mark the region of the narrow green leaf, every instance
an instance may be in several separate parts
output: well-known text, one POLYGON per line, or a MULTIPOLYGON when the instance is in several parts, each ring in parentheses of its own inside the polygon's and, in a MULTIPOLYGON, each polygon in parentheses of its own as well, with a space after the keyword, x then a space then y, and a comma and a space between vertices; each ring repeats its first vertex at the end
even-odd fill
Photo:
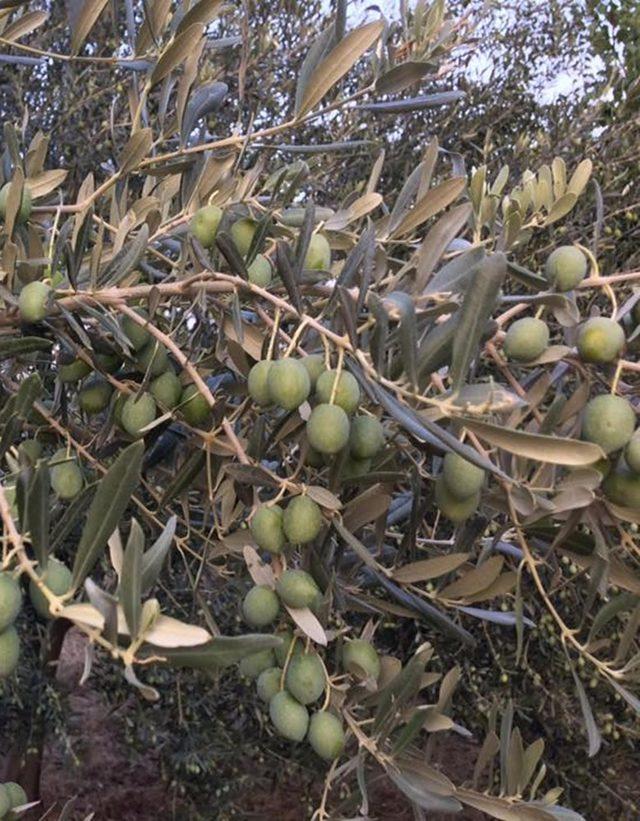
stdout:
POLYGON ((380 76, 376 82, 376 92, 383 94, 391 94, 399 92, 422 79, 432 68, 432 64, 428 62, 408 61, 395 66, 391 69, 380 76))
POLYGON ((501 792, 506 792, 507 788, 509 753, 509 746, 511 738, 513 724, 514 710, 513 702, 509 700, 508 705, 502 716, 500 732, 500 774, 501 792))
POLYGON ((71 54, 77 54, 82 46, 86 38, 95 24, 107 4, 107 0, 88 0, 80 6, 80 10, 72 23, 71 54))
POLYGON ((206 26, 217 16, 222 9, 223 5, 223 0, 201 0, 192 6, 188 12, 184 15, 177 28, 176 33, 178 35, 187 30, 191 25, 198 24, 206 26))
POLYGON ((119 522, 140 479, 140 470, 144 453, 144 442, 140 439, 122 451, 98 485, 96 494, 91 504, 76 553, 73 569, 73 588, 77 589, 91 571, 113 531, 119 522))
POLYGON ((471 206, 468 202, 453 208, 442 216, 429 230, 417 254, 416 269, 415 292, 422 293, 431 274, 445 251, 451 242, 458 234, 466 223, 471 213, 471 206))
POLYGON ((480 343, 485 327, 491 316, 502 284, 506 275, 506 260, 503 254, 494 254, 484 260, 466 291, 461 311, 459 330, 454 339, 453 346, 451 371, 450 376, 454 392, 462 387, 473 359, 479 354, 480 343))
POLYGON ((42 570, 46 569, 48 556, 50 520, 50 503, 49 499, 50 487, 49 469, 47 463, 43 461, 38 464, 29 486, 26 503, 26 521, 35 555, 39 566, 42 570))
POLYGON ((583 717, 588 740, 588 756, 590 758, 596 755, 601 747, 602 739, 594 717, 588 697, 584 687, 580 679, 572 668, 572 673, 576 688, 583 717))
POLYGON ((0 360, 13 358, 16 356, 24 355, 40 351, 47 351, 51 349, 53 342, 47 339, 36 337, 5 337, 0 340, 0 360))
POLYGON ((442 105, 448 105, 456 102, 462 99, 466 96, 463 91, 451 90, 453 91, 440 92, 414 97, 380 102, 368 103, 358 106, 359 109, 373 113, 393 114, 417 111, 442 105))
POLYGON ((246 634, 248 635, 230 637, 224 636, 215 637, 205 644, 182 648, 162 648, 147 644, 143 646, 143 655, 152 655, 161 657, 167 665, 175 667, 185 667, 208 670, 217 670, 238 662, 248 655, 265 650, 275 648, 280 646, 282 639, 274 635, 258 634, 246 634))
POLYGON ((164 563, 172 544, 175 533, 177 521, 177 515, 172 515, 162 532, 154 543, 144 554, 142 560, 142 577, 141 588, 143 595, 151 589, 158 579, 164 563))
POLYGON ((194 49, 198 40, 202 34, 203 28, 202 23, 196 22, 191 25, 178 34, 165 49, 160 56, 151 74, 149 81, 149 85, 153 87, 162 80, 188 56, 194 49))
POLYGON ((4 30, 2 36, 5 41, 9 42, 13 42, 30 33, 43 24, 48 19, 49 15, 47 11, 34 11, 25 13, 11 22, 4 30))
POLYGON ((537 461, 577 467, 591 464, 605 458, 605 454, 598 445, 584 441, 529 433, 503 427, 467 417, 460 417, 466 427, 491 444, 513 454, 537 461))
POLYGON ((294 110, 297 113, 300 109, 302 101, 310 81, 317 67, 327 53, 335 44, 335 25, 330 25, 321 32, 311 45, 300 68, 296 90, 294 110))
POLYGON ((142 603, 141 599, 142 577, 142 560, 144 540, 144 535, 140 526, 136 519, 131 519, 131 529, 124 554, 120 590, 120 603, 123 609, 130 636, 135 639, 138 635, 142 603))
POLYGON ((331 50, 323 60, 318 64, 310 78, 306 89, 296 114, 296 118, 301 118, 315 107, 330 90, 352 67, 376 41, 384 29, 383 22, 374 22, 365 25, 351 32, 331 50))
POLYGON ((123 175, 136 168, 139 163, 147 156, 151 148, 153 141, 153 137, 151 128, 143 128, 134 132, 126 144, 119 158, 120 172, 123 175))
POLYGON ((141 226, 139 231, 132 241, 125 245, 106 266, 99 276, 99 284, 103 286, 112 286, 117 284, 135 268, 140 262, 146 251, 149 238, 149 225, 146 223, 141 226))
POLYGON ((445 208, 455 200, 465 188, 466 179, 462 177, 454 177, 429 190, 406 215, 402 221, 393 232, 393 237, 400 237, 412 232, 432 216, 445 208))

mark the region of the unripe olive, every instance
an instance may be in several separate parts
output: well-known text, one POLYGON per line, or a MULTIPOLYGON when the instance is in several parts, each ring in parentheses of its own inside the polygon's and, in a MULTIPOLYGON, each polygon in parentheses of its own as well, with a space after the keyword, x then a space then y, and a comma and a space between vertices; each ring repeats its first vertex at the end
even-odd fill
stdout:
POLYGON ((611 319, 603 317, 595 317, 586 321, 580 328, 578 332, 577 343, 578 352, 584 361, 593 363, 606 364, 617 360, 624 347, 625 341, 624 332, 620 324, 611 319))
POLYGON ((284 603, 293 608, 301 608, 308 607, 315 601, 316 597, 320 591, 313 578, 306 572, 302 570, 286 570, 277 581, 276 588, 278 594, 284 603))
POLYGON ((41 321, 47 316, 48 310, 48 304, 53 291, 46 283, 36 280, 25 285, 21 290, 19 295, 18 304, 21 319, 25 322, 35 323, 41 321))
POLYGON ((311 716, 307 738, 311 746, 318 756, 325 760, 330 761, 336 759, 342 752, 345 742, 345 733, 340 719, 332 713, 323 710, 315 713, 311 716))
POLYGON ((22 602, 22 593, 19 585, 9 572, 0 572, 0 633, 14 622, 20 610, 22 602))
POLYGON ((265 505, 261 505, 256 512, 253 517, 250 524, 250 530, 255 541, 259 547, 271 553, 277 554, 281 552, 285 543, 285 537, 283 527, 283 509, 276 505, 269 506, 265 505))
POLYGON ((323 454, 335 454, 344 448, 349 440, 350 428, 349 420, 344 410, 337 405, 321 404, 314 408, 307 422, 306 429, 307 438, 311 447, 323 454))
MULTIPOLYGON (((28 798, 24 789, 16 782, 7 782, 3 785, 8 793, 11 804, 11 808, 14 808, 22 806, 28 803, 28 798)), ((12 821, 15 814, 13 814, 8 818, 12 821)))
POLYGON ((257 254, 252 263, 248 266, 247 270, 249 282, 263 288, 267 288, 271 282, 272 276, 272 267, 268 258, 262 254, 257 254))
POLYGON ((640 433, 636 433, 628 443, 625 449, 625 460, 629 468, 635 473, 640 474, 640 433))
POLYGON ((351 423, 349 443, 352 456, 359 460, 364 460, 372 458, 381 450, 384 445, 384 430, 381 423, 377 418, 366 415, 355 416, 351 423))
POLYGON ((310 446, 307 449, 305 459, 305 464, 311 467, 316 468, 321 468, 325 466, 325 459, 321 453, 310 446))
POLYGON ((602 486, 605 494, 614 504, 631 509, 640 509, 640 475, 629 471, 625 465, 619 465, 616 469, 610 472, 603 482, 602 486))
POLYGON ((301 358, 301 362, 308 372, 310 380, 311 388, 313 391, 315 389, 319 376, 326 370, 324 356, 320 354, 311 354, 301 358))
POLYGON ((442 514, 455 524, 463 522, 475 512, 480 502, 480 491, 466 498, 461 500, 452 495, 442 475, 436 479, 435 486, 435 501, 437 506, 442 514))
POLYGON ((63 449, 55 453, 51 461, 51 469, 50 474, 51 486, 54 491, 61 499, 68 500, 73 499, 82 489, 84 483, 82 470, 76 461, 74 457, 69 458, 65 449, 63 449))
POLYGON ((284 511, 283 522, 284 535, 291 544, 305 544, 315 539, 322 527, 323 519, 321 511, 317 503, 307 496, 295 496, 284 511))
POLYGON ((242 608, 244 619, 249 626, 256 628, 264 627, 276 620, 280 611, 280 602, 275 592, 270 588, 265 585, 257 585, 248 591, 243 601, 242 608))
POLYGON ((371 678, 375 680, 379 677, 381 669, 381 664, 378 654, 372 644, 362 639, 354 639, 345 643, 342 654, 342 661, 344 669, 357 678, 362 680, 371 678))
POLYGON ((210 408, 206 398, 200 392, 199 388, 194 384, 189 384, 183 390, 181 399, 180 410, 187 423, 195 427, 204 425, 208 419, 210 414, 210 408))
POLYGON ((15 627, 10 626, 0 633, 0 680, 6 678, 12 674, 16 668, 18 663, 20 652, 20 644, 18 635, 15 627))
MULTIPOLYGON (((28 186, 24 185, 22 189, 21 202, 15 220, 16 224, 23 224, 29 220, 32 210, 32 195, 28 186)), ((6 216, 6 212, 10 183, 6 183, 0 190, 0 218, 4 220, 6 216)))
POLYGON ((174 408, 180 400, 182 393, 182 386, 180 380, 173 370, 169 369, 153 380, 150 384, 149 388, 151 394, 161 407, 170 410, 174 408))
POLYGON ((281 638, 282 642, 279 646, 275 648, 275 654, 278 664, 283 667, 286 662, 290 647, 292 642, 295 642, 292 652, 292 656, 300 654, 302 651, 302 642, 296 639, 290 630, 283 630, 276 633, 277 637, 281 638))
POLYGON ((611 453, 625 446, 630 440, 634 433, 636 418, 634 410, 630 403, 622 397, 609 394, 603 394, 590 400, 584 409, 582 421, 582 434, 584 439, 600 446, 605 453, 611 453))
POLYGON ((58 368, 58 375, 62 383, 75 382, 83 378, 91 372, 91 366, 86 362, 80 358, 76 358, 70 362, 60 364, 58 368))
POLYGON ((268 385, 268 375, 273 363, 271 360, 262 360, 253 365, 248 376, 248 391, 253 401, 262 406, 271 405, 271 398, 268 385))
MULTIPOLYGON (((360 402, 361 395, 360 388, 357 381, 353 375, 346 371, 342 371, 340 374, 335 395, 334 403, 343 409, 348 414, 353 413, 357 408, 360 402)), ((321 374, 318 379, 316 385, 316 395, 320 403, 330 403, 334 385, 337 375, 337 371, 329 370, 321 374)))
POLYGON ((477 494, 483 486, 485 475, 485 470, 473 464, 456 453, 450 452, 445 455, 443 463, 443 477, 448 493, 457 500, 463 501, 477 494))
MULTIPOLYGON (((139 351, 152 341, 152 336, 148 328, 138 324, 128 316, 124 315, 121 320, 121 326, 124 333, 130 342, 133 349, 139 351)), ((148 313, 143 309, 137 307, 136 313, 148 320, 148 313)))
POLYGON ((350 455, 349 455, 342 465, 341 469, 340 478, 345 482, 354 481, 367 475, 371 468, 372 459, 357 459, 350 455))
POLYGON ((259 698, 265 703, 269 703, 272 698, 280 691, 280 681, 282 674, 282 669, 279 667, 271 667, 261 673, 258 677, 256 685, 259 698))
POLYGON ((102 412, 108 405, 113 392, 113 388, 110 383, 101 377, 95 376, 86 381, 81 388, 78 394, 78 401, 81 409, 89 415, 93 415, 102 412))
MULTIPOLYGON (((45 571, 40 576, 47 588, 56 595, 60 596, 67 593, 71 589, 72 577, 71 572, 66 565, 54 557, 49 557, 45 571)), ((29 587, 29 595, 34 608, 40 617, 44 619, 50 618, 49 605, 47 598, 40 590, 35 581, 31 580, 29 587)))
POLYGON ((153 422, 156 417, 156 404, 154 399, 150 394, 145 392, 138 396, 134 394, 129 395, 125 401, 121 412, 120 423, 124 430, 132 436, 138 438, 141 434, 143 429, 153 422))
POLYGON ((293 698, 287 691, 283 690, 274 695, 269 704, 269 712, 271 720, 279 734, 290 741, 302 741, 306 735, 309 723, 309 717, 307 709, 293 698))
MULTIPOLYGON (((10 796, 9 792, 5 784, 0 784, 0 819, 5 818, 11 809, 12 807, 10 796)), ((2 676, 0 672, 0 679, 2 676)), ((0 664, 2 663, 0 659, 0 664)))
POLYGON ((257 225, 255 221, 249 218, 244 218, 238 220, 231 225, 230 231, 231 237, 235 245, 238 252, 242 257, 246 256, 250 248, 257 225))
POLYGON ((190 221, 190 228, 192 233, 204 248, 209 248, 214 246, 219 225, 223 214, 222 209, 215 205, 209 205, 201 208, 194 214, 190 221))
POLYGON ((263 671, 275 666, 275 657, 271 649, 267 649, 249 655, 242 659, 239 665, 239 671, 242 676, 253 679, 257 678, 263 671))
POLYGON ((550 334, 547 324, 539 318, 527 317, 512 322, 505 336, 503 348, 505 355, 511 360, 518 362, 530 362, 536 360, 548 347, 550 334))
POLYGON ((143 374, 149 373, 151 377, 159 375, 168 369, 169 365, 168 355, 166 349, 154 339, 153 339, 139 351, 136 357, 135 362, 136 369, 143 374))
POLYGON ((288 358, 274 361, 267 375, 268 390, 272 401, 285 410, 294 410, 307 399, 310 392, 310 379, 306 369, 299 360, 288 358))
POLYGON ((117 353, 113 352, 108 353, 104 352, 100 352, 95 355, 96 364, 106 373, 115 373, 120 367, 122 363, 122 358, 117 353))
POLYGON ((120 393, 116 398, 113 405, 113 417, 114 423, 120 427, 122 427, 122 413, 124 405, 129 397, 126 393, 120 393))
POLYGON ((19 454, 31 465, 35 465, 42 453, 42 444, 36 439, 26 439, 22 441, 18 447, 19 454))
POLYGON ((558 291, 565 292, 574 289, 582 280, 585 276, 587 271, 587 260, 583 252, 575 246, 560 246, 551 253, 546 262, 545 273, 548 280, 558 291))
POLYGON ((288 666, 285 681, 288 691, 301 703, 306 705, 315 702, 324 692, 326 681, 323 664, 317 654, 312 653, 298 655, 292 658, 288 666))
POLYGON ((311 270, 318 270, 329 271, 331 266, 331 249, 328 241, 323 234, 317 233, 312 235, 305 258, 303 268, 311 270))

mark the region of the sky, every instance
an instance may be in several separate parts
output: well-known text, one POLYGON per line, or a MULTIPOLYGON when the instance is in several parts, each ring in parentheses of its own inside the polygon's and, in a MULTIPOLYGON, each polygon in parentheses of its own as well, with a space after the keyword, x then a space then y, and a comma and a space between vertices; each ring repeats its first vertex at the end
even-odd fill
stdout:
MULTIPOLYGON (((558 63, 555 74, 553 63, 540 66, 538 86, 541 101, 545 104, 552 103, 564 95, 572 95, 582 91, 588 79, 603 73, 605 66, 599 57, 592 55, 586 57, 581 70, 571 70, 558 63)), ((352 0, 348 0, 348 16, 353 26, 367 16, 375 15, 377 9, 389 17, 397 17, 401 0, 352 0)), ((475 78, 489 77, 492 64, 491 54, 478 49, 468 65, 467 70, 475 78)), ((499 14, 511 13, 498 3, 492 14, 499 14)), ((416 0, 407 0, 413 5, 416 0)), ((546 5, 547 0, 538 0, 546 5)), ((334 5, 328 1, 326 5, 334 5)))

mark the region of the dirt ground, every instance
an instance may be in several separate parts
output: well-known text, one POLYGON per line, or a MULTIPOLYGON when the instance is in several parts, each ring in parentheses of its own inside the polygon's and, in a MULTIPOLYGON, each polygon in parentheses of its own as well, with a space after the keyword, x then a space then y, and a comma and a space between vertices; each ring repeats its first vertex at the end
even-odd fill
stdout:
MULTIPOLYGON (((77 631, 71 630, 66 637, 58 668, 58 681, 69 694, 69 715, 67 727, 72 752, 55 738, 47 744, 42 775, 42 808, 48 821, 58 821, 65 803, 74 799, 65 821, 84 821, 89 817, 94 821, 155 821, 158 817, 188 821, 196 816, 174 796, 162 778, 159 756, 152 751, 144 755, 135 753, 126 743, 124 725, 130 705, 126 703, 115 710, 109 707, 102 695, 91 687, 91 679, 84 687, 79 686, 84 660, 84 637, 77 631)), ((213 808, 206 821, 224 821, 229 818, 257 821, 308 821, 306 785, 293 775, 270 783, 262 783, 242 800, 232 815, 220 814, 213 808)), ((376 821, 409 821, 414 818, 411 808, 402 795, 384 778, 372 789, 371 802, 376 821)), ((453 739, 453 744, 437 750, 437 760, 444 765, 454 762, 458 777, 469 777, 477 751, 471 744, 453 739)), ((466 812, 456 816, 459 821, 477 821, 483 817, 479 813, 466 812)), ((429 815, 430 821, 439 821, 437 817, 429 815)), ((42 818, 41 810, 34 818, 42 818)))

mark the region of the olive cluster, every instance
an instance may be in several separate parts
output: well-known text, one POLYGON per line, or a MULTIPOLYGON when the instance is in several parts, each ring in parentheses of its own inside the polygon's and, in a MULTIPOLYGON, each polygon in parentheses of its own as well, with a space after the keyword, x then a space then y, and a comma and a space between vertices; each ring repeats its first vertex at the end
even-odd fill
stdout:
MULTIPOLYGON (((208 205, 198 210, 191 219, 190 224, 191 232, 204 248, 214 248, 221 223, 225 215, 222 209, 215 205, 208 205)), ((311 237, 304 261, 303 267, 308 270, 329 271, 331 264, 331 249, 327 239, 322 233, 315 233, 311 237)), ((242 258, 246 258, 251 248, 258 225, 258 222, 249 217, 244 217, 231 222, 229 233, 236 249, 242 258)), ((273 268, 268 255, 258 253, 247 267, 248 280, 253 284, 265 288, 270 285, 273 277, 273 268)))
MULTIPOLYGON (((132 350, 131 361, 127 360, 104 341, 96 341, 95 365, 104 373, 93 373, 91 364, 83 358, 62 353, 58 361, 57 375, 61 383, 75 386, 77 393, 77 403, 80 410, 90 417, 105 412, 112 404, 114 422, 123 431, 134 438, 140 436, 159 414, 177 410, 185 421, 194 427, 203 426, 209 418, 210 409, 207 401, 194 383, 184 385, 176 372, 165 347, 156 339, 145 324, 149 315, 141 308, 137 312, 144 322, 138 323, 129 316, 122 317, 121 326, 132 350), (105 374, 116 374, 126 365, 126 378, 130 381, 146 377, 147 387, 125 393, 118 393, 105 374)), ((83 483, 81 470, 74 460, 61 452, 55 455, 53 463, 60 463, 52 473, 52 485, 61 498, 71 499, 81 490, 83 483)), ((41 281, 34 281, 23 287, 20 296, 20 308, 22 320, 32 322, 39 321, 46 316, 52 289, 41 281)))
MULTIPOLYGON (((20 652, 20 646, 18 634, 14 624, 22 605, 22 595, 19 585, 10 573, 3 571, 0 575, 0 679, 10 676, 16 668, 20 652)), ((2 806, 2 800, 0 796, 0 810, 2 806)))
MULTIPOLYGON (((607 497, 616 504, 633 509, 640 509, 640 435, 636 430, 636 414, 634 408, 626 398, 612 394, 602 394, 593 398, 586 404, 582 416, 582 438, 599 446, 610 458, 598 466, 605 475, 603 489, 607 497)), ((620 323, 609 317, 591 317, 579 326, 576 341, 577 353, 582 361, 589 364, 604 366, 615 363, 623 352, 626 342, 624 329, 620 323)), ((538 318, 527 317, 516 321, 509 327, 504 340, 504 352, 510 360, 522 363, 534 362, 545 352, 549 342, 549 330, 545 322, 538 318)), ((548 258, 545 271, 549 281, 559 292, 566 292, 576 287, 587 273, 587 259, 581 250, 572 246, 564 246, 555 250, 548 258)), ((634 314, 635 321, 640 323, 640 303, 636 303, 634 314)))
MULTIPOLYGON (((303 570, 285 570, 275 583, 275 590, 266 585, 257 585, 248 592, 242 604, 243 617, 250 627, 261 629, 280 623, 275 634, 282 641, 275 650, 260 651, 244 658, 239 667, 241 675, 256 681, 257 694, 262 702, 268 705, 269 716, 277 732, 286 739, 296 742, 306 739, 316 753, 325 760, 332 760, 339 756, 345 744, 345 733, 340 718, 328 709, 330 685, 325 661, 318 652, 305 646, 305 642, 293 633, 288 625, 282 625, 282 604, 292 608, 317 607, 321 594, 313 578, 303 570), (324 695, 324 703, 320 709, 311 708, 319 702, 324 695), (310 716, 309 708, 315 709, 310 716)), ((342 652, 341 667, 357 682, 378 679, 381 669, 380 660, 374 646, 360 638, 345 642, 342 652)))
POLYGON ((248 391, 253 400, 262 407, 276 406, 287 411, 294 411, 314 393, 315 404, 306 423, 306 436, 310 449, 307 458, 310 464, 322 464, 323 459, 331 458, 348 446, 349 453, 345 471, 350 476, 362 475, 369 470, 372 458, 382 449, 385 440, 383 426, 376 417, 366 414, 352 416, 361 404, 361 392, 358 382, 350 372, 327 369, 323 357, 317 353, 297 359, 290 357, 277 360, 261 360, 252 367, 248 377, 248 391))
MULTIPOLYGON (((22 593, 19 583, 9 571, 0 572, 0 679, 9 677, 16 669, 20 655, 20 639, 14 623, 22 607, 22 593)), ((39 578, 54 595, 61 596, 65 594, 71 589, 72 575, 64 563, 51 555, 39 578)), ((29 583, 29 597, 36 612, 42 619, 50 619, 49 604, 48 600, 34 579, 29 583)))
POLYGON ((22 807, 28 803, 28 799, 25 791, 17 782, 0 783, 0 819, 4 819, 11 821, 19 817, 15 810, 22 807))

